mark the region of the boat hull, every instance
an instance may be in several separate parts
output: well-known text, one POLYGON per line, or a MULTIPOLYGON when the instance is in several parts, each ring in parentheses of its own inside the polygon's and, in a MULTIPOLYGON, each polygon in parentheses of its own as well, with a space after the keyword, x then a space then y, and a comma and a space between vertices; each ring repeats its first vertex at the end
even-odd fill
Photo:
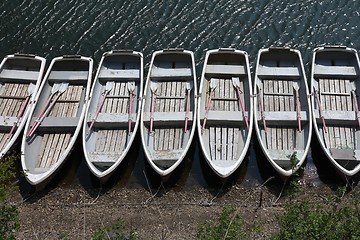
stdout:
POLYGON ((141 105, 141 100, 143 89, 143 56, 141 53, 128 50, 116 50, 104 53, 99 65, 90 96, 90 100, 87 105, 82 136, 85 159, 92 173, 104 184, 127 155, 133 143, 139 125, 141 105))
POLYGON ((141 116, 141 138, 146 158, 153 169, 164 179, 178 166, 186 155, 193 139, 196 123, 196 116, 197 100, 195 97, 197 90, 194 57, 191 51, 175 49, 154 52, 152 58, 145 86, 141 116))
POLYGON ((314 129, 322 149, 330 162, 343 179, 347 181, 359 172, 360 168, 360 129, 358 101, 357 97, 360 93, 360 86, 359 77, 360 77, 358 53, 355 49, 339 46, 326 46, 314 49, 313 53, 311 75, 312 102, 314 129))
POLYGON ((312 117, 310 106, 310 97, 301 54, 298 50, 286 48, 271 48, 267 49, 260 49, 258 55, 255 74, 254 85, 254 105, 255 127, 258 141, 264 154, 281 178, 286 181, 291 176, 298 171, 306 159, 310 145, 312 130, 312 117))
POLYGON ((0 158, 4 156, 8 151, 12 149, 23 129, 30 112, 34 99, 42 80, 45 69, 46 60, 39 56, 23 54, 15 54, 13 55, 7 55, 0 64, 0 90, 1 94, 0 103, 0 110, 1 114, 0 121, 0 158))
POLYGON ((48 183, 71 153, 83 123, 85 112, 85 103, 89 96, 93 65, 92 59, 80 56, 64 56, 53 59, 46 74, 35 99, 36 103, 33 107, 26 124, 21 147, 22 154, 21 159, 22 167, 26 178, 30 184, 37 186, 37 190, 40 186, 44 187, 48 183))
POLYGON ((252 92, 252 83, 250 73, 248 56, 246 52, 233 49, 218 49, 214 50, 209 50, 206 54, 199 90, 198 109, 197 125, 201 148, 204 156, 209 165, 216 174, 223 179, 229 177, 241 164, 247 153, 251 139, 253 124, 253 105, 251 100, 252 92))

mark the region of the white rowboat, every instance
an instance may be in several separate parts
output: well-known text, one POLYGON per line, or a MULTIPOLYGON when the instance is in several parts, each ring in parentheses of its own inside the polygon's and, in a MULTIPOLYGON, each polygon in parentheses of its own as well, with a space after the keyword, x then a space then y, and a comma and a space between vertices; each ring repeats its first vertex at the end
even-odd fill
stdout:
POLYGON ((186 155, 193 139, 196 123, 196 113, 197 101, 195 97, 197 90, 194 57, 191 51, 176 49, 170 49, 153 52, 152 58, 145 86, 141 120, 141 135, 144 151, 147 159, 152 168, 162 177, 168 176, 181 162, 186 155))
POLYGON ((137 130, 139 124, 140 116, 143 79, 143 55, 138 52, 127 50, 116 50, 104 53, 99 65, 90 96, 90 100, 88 104, 83 129, 83 135, 82 137, 85 157, 88 165, 92 173, 99 178, 102 183, 105 183, 127 154, 134 140, 137 130))
POLYGON ((44 74, 46 61, 44 58, 33 55, 25 54, 15 54, 13 55, 7 55, 0 64, 0 158, 4 156, 14 145, 24 126, 29 115, 34 98, 37 92, 44 74))
POLYGON ((249 66, 248 54, 243 51, 232 49, 219 49, 207 51, 203 68, 199 90, 198 109, 198 133, 200 141, 200 145, 204 156, 207 161, 216 174, 222 178, 227 178, 239 167, 247 153, 250 143, 253 125, 253 106, 251 98, 252 94, 252 85, 249 66))
POLYGON ((77 56, 66 56, 54 58, 51 63, 40 87, 37 95, 35 99, 35 104, 32 109, 25 128, 21 150, 22 152, 21 161, 25 176, 29 183, 37 186, 37 190, 43 188, 54 175, 69 155, 73 147, 82 126, 85 113, 85 103, 89 96, 93 66, 93 62, 91 58, 83 57, 77 56))
POLYGON ((320 145, 327 157, 335 168, 340 174, 346 180, 360 171, 360 113, 359 109, 360 79, 359 60, 357 51, 355 49, 339 46, 327 46, 314 49, 313 53, 311 75, 311 81, 313 116, 315 132, 318 138, 320 145))
POLYGON ((310 97, 301 54, 298 50, 287 48, 270 48, 266 49, 260 49, 258 55, 254 83, 254 104, 255 126, 257 137, 262 150, 267 159, 277 172, 282 179, 285 180, 296 172, 305 161, 310 145, 312 130, 312 125, 310 105, 310 97))

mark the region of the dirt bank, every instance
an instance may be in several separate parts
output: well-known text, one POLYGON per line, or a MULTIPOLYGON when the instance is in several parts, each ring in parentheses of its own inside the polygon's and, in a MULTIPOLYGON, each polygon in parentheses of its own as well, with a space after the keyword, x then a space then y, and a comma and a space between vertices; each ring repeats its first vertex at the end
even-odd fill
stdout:
MULTIPOLYGON (((153 196, 156 189, 151 190, 139 187, 118 187, 106 190, 97 189, 99 196, 95 190, 91 192, 87 191, 80 185, 64 186, 59 185, 50 190, 24 197, 18 191, 13 198, 20 210, 21 228, 18 235, 18 239, 90 239, 93 233, 101 227, 113 225, 119 218, 126 221, 137 233, 139 239, 195 239, 198 224, 211 219, 217 219, 224 206, 235 206, 240 208, 247 227, 251 229, 254 224, 260 227, 260 231, 252 234, 252 239, 269 239, 272 233, 277 232, 276 215, 283 213, 285 204, 306 199, 321 203, 325 203, 337 194, 335 187, 330 185, 314 186, 301 185, 300 192, 284 195, 277 201, 281 188, 268 184, 262 186, 244 187, 234 185, 225 189, 214 189, 198 187, 180 189, 176 188, 168 189, 161 188, 159 196, 153 196)), ((359 190, 355 189, 343 197, 343 201, 351 200, 359 190)))

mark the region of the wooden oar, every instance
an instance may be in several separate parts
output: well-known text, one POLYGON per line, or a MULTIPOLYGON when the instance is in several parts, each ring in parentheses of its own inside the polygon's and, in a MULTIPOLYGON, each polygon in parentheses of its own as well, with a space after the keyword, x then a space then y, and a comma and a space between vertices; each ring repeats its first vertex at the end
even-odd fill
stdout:
POLYGON ((135 82, 133 81, 131 81, 127 83, 127 86, 129 94, 129 102, 128 119, 128 133, 130 136, 131 132, 131 127, 132 121, 131 117, 132 111, 132 107, 133 97, 135 89, 135 82))
POLYGON ((157 82, 150 80, 151 99, 151 104, 150 121, 150 135, 153 131, 153 127, 154 115, 155 104, 154 102, 155 100, 155 96, 157 89, 157 82))
POLYGON ((237 91, 238 98, 241 109, 243 116, 244 119, 246 124, 246 127, 249 128, 248 119, 248 118, 245 114, 245 105, 244 105, 242 93, 243 93, 240 89, 240 84, 239 77, 232 77, 232 83, 235 88, 237 91))
POLYGON ((209 111, 211 107, 211 103, 212 93, 216 88, 216 80, 213 78, 211 78, 210 81, 210 83, 208 95, 208 99, 207 103, 206 110, 204 118, 202 127, 201 134, 203 134, 205 127, 209 111))
POLYGON ((260 103, 261 117, 262 119, 265 132, 267 131, 266 122, 264 111, 263 95, 262 88, 260 84, 258 82, 257 86, 259 90, 260 99, 260 103))
POLYGON ((300 87, 298 81, 295 80, 293 83, 293 87, 295 91, 296 97, 296 109, 297 113, 298 129, 300 133, 302 131, 301 122, 301 118, 300 111, 301 107, 300 102, 299 89, 300 87))
POLYGON ((187 99, 186 106, 185 123, 184 132, 186 133, 188 129, 189 110, 190 108, 190 100, 191 100, 190 98, 192 86, 193 85, 192 82, 186 82, 187 99))
POLYGON ((107 81, 105 87, 105 89, 103 93, 103 96, 100 103, 97 108, 95 115, 93 118, 87 133, 87 137, 90 134, 93 127, 95 121, 98 115, 99 114, 104 103, 107 95, 109 94, 112 89, 114 85, 114 82, 112 81, 107 81))
POLYGON ((35 89, 35 84, 31 83, 30 83, 27 90, 27 95, 24 101, 23 102, 19 112, 17 116, 17 120, 15 121, 13 126, 10 131, 8 136, 7 139, 10 140, 12 136, 14 131, 18 124, 20 119, 23 115, 28 105, 30 99, 35 89))
POLYGON ((351 92, 353 96, 353 100, 355 109, 356 117, 358 122, 359 128, 360 126, 360 115, 358 103, 356 95, 356 88, 355 83, 353 80, 351 85, 352 87, 352 88, 351 92))
POLYGON ((319 109, 319 113, 322 120, 323 128, 324 128, 324 132, 327 133, 327 128, 325 123, 325 119, 323 113, 321 104, 318 90, 317 90, 314 85, 314 93, 316 96, 315 95, 319 109))
POLYGON ((57 87, 56 91, 52 91, 55 93, 51 95, 50 101, 52 101, 42 113, 40 118, 39 116, 38 118, 34 123, 27 135, 28 138, 31 138, 33 134, 43 120, 50 112, 53 107, 63 92, 65 92, 69 84, 70 83, 62 83, 58 85, 60 86, 58 87, 57 87), (51 99, 55 96, 57 96, 53 99, 51 99))

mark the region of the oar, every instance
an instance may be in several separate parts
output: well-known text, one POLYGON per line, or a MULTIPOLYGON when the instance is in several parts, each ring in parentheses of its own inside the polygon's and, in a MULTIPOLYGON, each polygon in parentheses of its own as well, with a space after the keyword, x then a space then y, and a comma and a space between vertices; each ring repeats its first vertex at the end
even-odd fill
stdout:
POLYGON ((206 109, 205 116, 203 122, 201 133, 202 134, 203 134, 205 127, 209 111, 211 107, 211 103, 212 93, 216 88, 216 80, 213 78, 211 78, 210 81, 209 91, 208 95, 208 99, 206 109))
POLYGON ((249 129, 248 118, 245 114, 245 106, 242 97, 242 91, 240 89, 240 84, 239 77, 232 77, 232 83, 235 88, 236 88, 239 102, 239 104, 241 108, 244 120, 245 120, 246 125, 247 129, 248 127, 249 129))
POLYGON ((157 91, 157 82, 150 80, 151 99, 151 105, 150 122, 150 135, 153 131, 153 125, 154 117, 155 103, 154 103, 156 91, 157 91))
POLYGON ((51 102, 47 107, 41 116, 41 117, 36 120, 30 130, 27 135, 28 138, 31 138, 33 134, 43 120, 50 112, 53 107, 63 92, 65 92, 67 88, 69 83, 61 83, 58 88, 56 92, 54 91, 55 93, 50 96, 52 96, 50 100, 51 102), (54 96, 56 95, 55 99, 52 99, 53 95, 54 96))
POLYGON ((107 81, 105 87, 105 89, 103 93, 103 96, 100 103, 97 108, 95 115, 93 118, 87 133, 87 135, 88 137, 93 127, 95 121, 97 117, 100 112, 103 105, 107 96, 112 89, 114 85, 114 82, 112 81, 107 81))
POLYGON ((192 86, 193 85, 192 82, 186 82, 187 99, 186 106, 185 124, 184 131, 186 133, 188 129, 189 110, 190 108, 190 97, 192 86))
POLYGON ((257 84, 259 91, 260 99, 260 103, 261 117, 262 119, 265 132, 267 131, 265 116, 264 112, 264 108, 263 95, 262 88, 260 84, 257 84))
POLYGON ((128 133, 130 136, 131 132, 131 127, 132 119, 131 121, 132 107, 133 97, 135 89, 135 82, 133 81, 131 81, 127 83, 127 86, 129 94, 129 103, 128 120, 128 133))
POLYGON ((296 97, 296 109, 297 113, 298 129, 300 133, 302 131, 301 124, 301 118, 300 111, 301 107, 300 103, 299 88, 300 88, 299 85, 298 81, 294 81, 293 83, 293 87, 295 91, 296 97))
POLYGON ((318 90, 314 88, 314 93, 316 96, 315 95, 319 109, 319 113, 322 120, 323 128, 324 128, 324 132, 327 133, 327 128, 325 123, 325 119, 323 113, 321 104, 318 90))
MULTIPOLYGON (((48 107, 48 106, 51 101, 53 97, 59 90, 61 86, 61 83, 54 83, 54 84, 51 90, 51 94, 48 98, 45 104, 38 117, 37 118, 38 121, 43 115, 48 107)), ((36 122, 35 122, 31 129, 30 128, 30 132, 34 126, 36 122)))
POLYGON ((358 122, 359 128, 360 126, 360 115, 359 108, 356 95, 356 88, 354 80, 351 85, 352 85, 352 89, 351 92, 353 96, 354 105, 356 113, 356 115, 358 122))
POLYGON ((35 84, 31 83, 30 83, 27 90, 27 95, 23 102, 19 112, 17 116, 17 120, 16 121, 11 129, 11 130, 7 138, 8 140, 11 139, 12 136, 14 131, 18 124, 20 119, 23 115, 28 105, 30 99, 35 89, 35 84))

